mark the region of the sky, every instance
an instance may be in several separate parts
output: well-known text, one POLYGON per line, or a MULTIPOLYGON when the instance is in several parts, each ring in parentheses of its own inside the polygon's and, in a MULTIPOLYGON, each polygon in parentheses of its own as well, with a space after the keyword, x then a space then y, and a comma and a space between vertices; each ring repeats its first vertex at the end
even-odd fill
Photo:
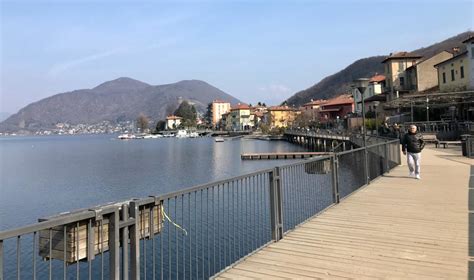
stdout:
POLYGON ((52 95, 77 89, 92 88, 104 82, 121 77, 129 77, 154 85, 173 83, 182 80, 197 79, 202 80, 248 103, 278 104, 300 90, 308 88, 327 76, 335 73, 359 58, 376 55, 387 55, 393 51, 412 50, 429 45, 474 28, 474 0, 468 1, 415 1, 364 1, 360 0, 290 1, 277 0, 205 1, 40 1, 0 1, 1 18, 0 65, 0 112, 14 113, 26 105, 52 95))

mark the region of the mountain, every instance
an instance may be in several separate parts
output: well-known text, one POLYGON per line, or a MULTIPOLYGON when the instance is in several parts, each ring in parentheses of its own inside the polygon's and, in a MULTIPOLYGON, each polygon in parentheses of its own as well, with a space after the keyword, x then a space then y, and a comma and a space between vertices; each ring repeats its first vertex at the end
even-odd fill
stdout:
MULTIPOLYGON (((387 56, 373 56, 355 61, 344 69, 332 75, 326 77, 316 84, 307 89, 298 92, 285 101, 289 104, 299 106, 311 100, 309 99, 323 99, 333 97, 339 94, 350 91, 349 90, 351 82, 355 79, 363 77, 370 77, 377 73, 383 73, 384 71, 382 61, 387 56)), ((438 53, 444 50, 451 50, 455 47, 463 47, 462 41, 469 37, 474 35, 474 32, 470 31, 456 35, 450 38, 427 47, 421 48, 411 52, 424 57, 429 57, 438 53)))
POLYGON ((0 132, 12 132, 21 130, 34 131, 53 127, 56 123, 65 122, 72 124, 94 124, 103 121, 110 121, 114 123, 130 120, 136 120, 140 113, 146 114, 153 122, 165 118, 167 114, 172 113, 183 99, 195 105, 198 112, 204 112, 208 103, 215 99, 226 100, 233 104, 241 101, 203 81, 195 80, 186 80, 171 84, 153 86, 130 78, 123 77, 103 83, 92 89, 83 89, 59 94, 49 97, 28 105, 15 114, 11 116, 0 124, 0 132))

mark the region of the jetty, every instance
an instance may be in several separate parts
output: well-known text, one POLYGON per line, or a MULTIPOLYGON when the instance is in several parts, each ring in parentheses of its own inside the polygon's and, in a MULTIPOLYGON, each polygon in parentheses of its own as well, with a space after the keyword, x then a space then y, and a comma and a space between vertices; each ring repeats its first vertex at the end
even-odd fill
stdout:
POLYGON ((468 241, 470 225, 468 204, 469 178, 474 176, 473 168, 474 160, 461 156, 459 148, 447 150, 441 150, 429 147, 422 152, 421 180, 409 178, 406 163, 402 159, 402 164, 368 185, 360 189, 330 208, 287 233, 282 239, 256 252, 216 277, 216 279, 349 279, 473 279, 474 275, 468 275, 468 261, 473 271, 474 255, 468 241))
POLYGON ((275 153, 245 153, 241 154, 241 159, 244 160, 258 160, 279 159, 297 159, 308 158, 318 156, 324 156, 332 154, 328 152, 277 152, 275 153))

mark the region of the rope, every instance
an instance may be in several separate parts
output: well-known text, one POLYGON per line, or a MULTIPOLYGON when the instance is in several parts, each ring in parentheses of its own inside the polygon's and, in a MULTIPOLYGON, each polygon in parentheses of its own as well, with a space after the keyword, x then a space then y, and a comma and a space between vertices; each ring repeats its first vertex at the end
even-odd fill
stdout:
POLYGON ((162 205, 161 203, 161 208, 162 218, 167 220, 177 228, 183 231, 186 236, 188 235, 187 231, 181 226, 172 221, 168 215, 166 213, 164 209, 163 203, 162 205))

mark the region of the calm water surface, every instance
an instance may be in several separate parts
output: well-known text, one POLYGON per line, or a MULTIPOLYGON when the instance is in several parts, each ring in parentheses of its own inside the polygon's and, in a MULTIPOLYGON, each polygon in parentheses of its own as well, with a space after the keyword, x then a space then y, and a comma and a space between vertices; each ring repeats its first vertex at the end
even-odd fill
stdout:
POLYGON ((205 183, 291 162, 271 160, 261 161, 242 161, 239 154, 247 152, 266 152, 303 151, 303 148, 286 142, 237 139, 216 144, 213 138, 180 139, 170 138, 123 141, 114 139, 110 136, 68 136, 0 138, 0 230, 36 222, 38 218, 76 209, 89 207, 108 202, 124 200, 129 198, 163 194, 205 183))

